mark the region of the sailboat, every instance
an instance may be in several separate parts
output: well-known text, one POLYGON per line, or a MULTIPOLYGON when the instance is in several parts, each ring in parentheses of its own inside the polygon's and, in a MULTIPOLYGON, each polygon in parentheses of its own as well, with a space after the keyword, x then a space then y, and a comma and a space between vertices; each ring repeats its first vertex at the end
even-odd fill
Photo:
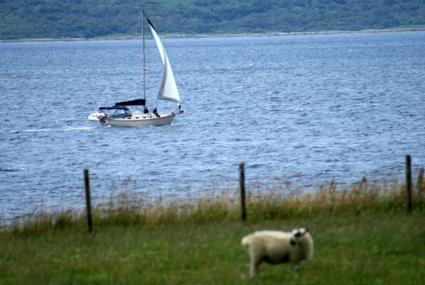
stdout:
POLYGON ((128 101, 118 102, 112 106, 106 107, 101 107, 94 113, 88 116, 89 120, 97 121, 102 126, 116 126, 127 127, 150 126, 170 125, 175 116, 184 112, 181 108, 179 94, 173 73, 166 52, 152 23, 147 17, 144 10, 142 10, 142 24, 143 46, 143 98, 128 101), (158 114, 156 107, 151 114, 146 105, 146 76, 145 47, 145 31, 144 23, 146 19, 162 61, 164 69, 162 81, 157 98, 161 100, 166 100, 178 103, 178 108, 170 113, 162 114, 158 114), (127 107, 136 106, 143 107, 143 112, 138 110, 133 112, 127 107))

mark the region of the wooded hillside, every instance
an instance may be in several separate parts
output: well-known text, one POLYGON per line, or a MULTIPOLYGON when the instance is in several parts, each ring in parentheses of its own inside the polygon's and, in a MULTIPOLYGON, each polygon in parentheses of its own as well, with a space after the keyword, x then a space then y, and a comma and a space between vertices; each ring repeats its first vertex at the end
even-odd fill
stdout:
POLYGON ((388 28, 425 26, 425 0, 156 0, 41 0, 0 0, 0 40, 7 40, 29 38, 89 38, 112 35, 134 35, 140 32, 140 11, 144 8, 160 33, 193 34, 291 32, 306 32, 336 30, 353 31, 368 29, 384 29, 388 28))

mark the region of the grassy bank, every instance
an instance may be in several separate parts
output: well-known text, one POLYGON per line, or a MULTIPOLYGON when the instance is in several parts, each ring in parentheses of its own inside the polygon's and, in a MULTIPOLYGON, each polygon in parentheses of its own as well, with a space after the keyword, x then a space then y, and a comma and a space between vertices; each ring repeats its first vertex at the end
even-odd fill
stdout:
POLYGON ((188 201, 154 202, 133 199, 125 195, 107 205, 97 207, 94 211, 94 232, 88 235, 83 214, 70 211, 58 215, 48 214, 37 214, 22 224, 7 228, 0 234, 0 284, 273 284, 280 283, 303 284, 421 284, 425 278, 425 184, 421 175, 415 185, 412 214, 405 214, 404 186, 397 183, 385 185, 363 181, 348 188, 339 189, 332 183, 310 194, 295 188, 290 195, 280 196, 283 188, 287 189, 288 185, 272 186, 266 193, 256 193, 252 190, 248 196, 248 222, 240 223, 239 198, 228 194, 213 195, 188 201), (294 280, 291 266, 287 264, 274 266, 264 265, 260 266, 260 277, 251 281, 249 277, 249 259, 246 251, 240 244, 241 238, 252 231, 262 229, 287 229, 302 226, 310 228, 315 244, 315 255, 312 261, 302 263, 299 280, 294 280))

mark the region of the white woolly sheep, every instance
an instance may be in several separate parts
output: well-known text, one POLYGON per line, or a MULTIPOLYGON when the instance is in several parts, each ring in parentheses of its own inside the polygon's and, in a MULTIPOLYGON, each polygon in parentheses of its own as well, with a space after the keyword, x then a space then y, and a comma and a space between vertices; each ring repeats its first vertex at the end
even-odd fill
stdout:
POLYGON ((258 269, 261 263, 264 262, 271 264, 276 264, 290 262, 293 264, 294 270, 294 278, 298 277, 300 261, 312 259, 314 250, 314 245, 313 240, 307 229, 303 228, 298 229, 295 229, 290 232, 274 231, 259 231, 246 236, 242 239, 241 244, 248 249, 251 262, 250 274, 252 278, 258 274, 258 269))

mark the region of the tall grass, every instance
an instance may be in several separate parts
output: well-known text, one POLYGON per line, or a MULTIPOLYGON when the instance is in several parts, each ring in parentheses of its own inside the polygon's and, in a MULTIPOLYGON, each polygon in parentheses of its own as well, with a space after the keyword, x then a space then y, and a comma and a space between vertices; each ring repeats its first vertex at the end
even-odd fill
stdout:
MULTIPOLYGON (((303 218, 307 219, 323 215, 329 216, 352 215, 362 215, 362 213, 401 212, 405 211, 406 205, 405 199, 406 193, 405 184, 397 182, 387 183, 370 182, 364 177, 359 183, 338 188, 333 181, 328 185, 323 185, 314 190, 306 192, 302 188, 290 189, 290 183, 286 182, 269 187, 265 190, 260 191, 256 184, 250 185, 247 192, 247 219, 252 221, 271 220, 291 218, 303 218)), ((167 200, 159 199, 155 201, 143 198, 136 198, 127 192, 122 193, 113 198, 107 203, 95 206, 92 210, 94 228, 113 226, 146 226, 179 225, 219 222, 235 222, 240 220, 240 199, 238 189, 233 189, 217 194, 211 192, 197 198, 167 200)), ((50 230, 60 230, 66 228, 84 228, 86 220, 85 212, 74 211, 70 209, 60 213, 38 212, 16 222, 2 230, 4 235, 12 237, 16 235, 37 235, 50 230)), ((424 170, 422 169, 415 184, 412 198, 414 210, 425 210, 425 189, 424 170)))

